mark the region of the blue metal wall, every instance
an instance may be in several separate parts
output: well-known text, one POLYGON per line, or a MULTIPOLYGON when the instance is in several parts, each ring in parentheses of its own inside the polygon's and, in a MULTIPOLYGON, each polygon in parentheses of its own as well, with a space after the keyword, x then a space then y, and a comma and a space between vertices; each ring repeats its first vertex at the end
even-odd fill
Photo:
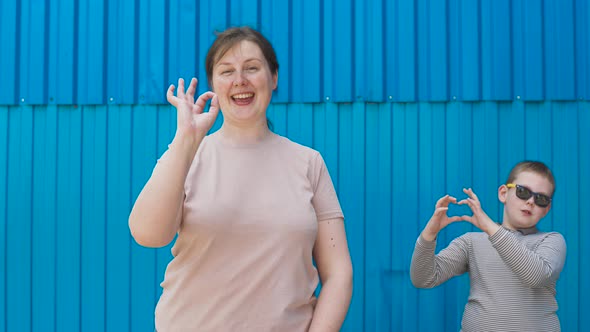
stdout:
MULTIPOLYGON (((590 331, 590 288, 584 280, 590 280, 590 242, 587 237, 590 214, 582 205, 590 199, 590 17, 589 1, 463 0, 376 0, 274 1, 270 0, 186 1, 0 0, 0 332, 41 331, 152 331, 153 309, 161 291, 159 285, 170 256, 170 247, 156 250, 139 247, 131 238, 126 222, 131 206, 175 130, 175 112, 165 104, 165 88, 179 77, 197 76, 205 82, 203 61, 214 32, 230 25, 250 24, 261 29, 273 42, 280 60, 279 89, 268 112, 277 132, 320 151, 327 162, 343 206, 355 270, 354 297, 343 331, 457 331, 469 286, 464 276, 433 290, 417 290, 410 284, 408 272, 414 241, 431 214, 437 198, 447 193, 462 196, 461 187, 474 187, 489 215, 497 220, 502 212, 495 192, 513 164, 526 158, 543 160, 554 169, 558 187, 552 211, 540 226, 562 232, 568 243, 567 264, 557 287, 563 331, 590 331)), ((440 245, 473 228, 464 223, 450 226, 441 236, 440 245)))
POLYGON ((275 102, 427 101, 478 100, 588 100, 590 93, 590 7, 588 0, 533 1, 523 0, 304 0, 300 1, 246 0, 206 1, 177 0, 0 0, 0 46, 0 104, 165 104, 163 90, 180 76, 204 78, 204 57, 216 31, 231 25, 249 24, 261 29, 275 45, 281 65, 279 87, 275 102))
MULTIPOLYGON (((355 270, 354 295, 344 331, 457 331, 468 290, 468 280, 462 277, 434 290, 417 290, 410 284, 408 271, 414 241, 431 214, 437 198, 449 192, 462 198, 461 187, 474 187, 489 215, 497 221, 502 211, 495 192, 513 164, 524 158, 541 159, 554 169, 558 187, 551 212, 539 226, 563 232, 568 244, 568 260, 558 286, 559 314, 565 331, 585 331, 589 329, 590 290, 584 281, 590 279, 590 243, 588 237, 590 213, 583 206, 590 198, 590 102, 553 102, 531 103, 519 101, 507 103, 486 102, 414 103, 364 103, 274 104, 268 112, 277 132, 321 151, 335 182, 344 212, 355 270)), ((170 256, 169 248, 156 250, 139 247, 129 236, 127 219, 132 203, 149 176, 157 157, 164 151, 174 132, 175 112, 167 106, 26 106, 0 107, 0 267, 0 331, 152 331, 153 309, 160 293, 159 283, 170 256)), ((464 223, 450 226, 441 236, 440 245, 446 245, 452 238, 473 228, 464 223)))

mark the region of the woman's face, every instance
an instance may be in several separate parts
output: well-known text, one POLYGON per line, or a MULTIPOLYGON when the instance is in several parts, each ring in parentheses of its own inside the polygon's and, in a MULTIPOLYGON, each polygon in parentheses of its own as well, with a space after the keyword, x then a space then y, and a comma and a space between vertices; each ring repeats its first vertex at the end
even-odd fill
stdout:
POLYGON ((272 96, 272 91, 277 87, 277 74, 272 74, 260 48, 255 43, 248 41, 241 41, 225 53, 214 66, 212 83, 213 91, 217 94, 220 106, 224 117, 224 121, 238 126, 254 124, 261 122, 266 126, 266 111, 272 96))

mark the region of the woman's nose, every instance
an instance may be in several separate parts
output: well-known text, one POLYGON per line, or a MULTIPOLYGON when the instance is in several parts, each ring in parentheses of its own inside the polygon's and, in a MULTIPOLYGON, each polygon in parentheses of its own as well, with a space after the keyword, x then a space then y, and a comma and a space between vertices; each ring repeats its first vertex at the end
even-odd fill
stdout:
POLYGON ((244 78, 242 73, 238 72, 234 80, 234 86, 242 86, 246 84, 246 79, 244 78))

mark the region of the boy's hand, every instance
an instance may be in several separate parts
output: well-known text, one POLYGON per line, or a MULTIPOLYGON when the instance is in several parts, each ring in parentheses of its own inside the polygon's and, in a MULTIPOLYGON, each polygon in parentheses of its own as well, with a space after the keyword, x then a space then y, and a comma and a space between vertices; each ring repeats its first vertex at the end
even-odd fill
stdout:
POLYGON ((453 196, 446 195, 437 201, 434 213, 424 229, 422 233, 423 238, 428 241, 433 241, 436 237, 440 230, 441 230, 449 224, 453 222, 464 220, 464 217, 454 216, 450 218, 447 214, 449 203, 457 204, 457 200, 453 196))
POLYGON ((461 219, 469 222, 491 236, 501 227, 495 223, 489 217, 483 210, 480 202, 477 196, 471 188, 467 189, 463 188, 463 192, 467 194, 469 197, 457 203, 461 205, 467 204, 473 212, 473 216, 462 216, 461 219))

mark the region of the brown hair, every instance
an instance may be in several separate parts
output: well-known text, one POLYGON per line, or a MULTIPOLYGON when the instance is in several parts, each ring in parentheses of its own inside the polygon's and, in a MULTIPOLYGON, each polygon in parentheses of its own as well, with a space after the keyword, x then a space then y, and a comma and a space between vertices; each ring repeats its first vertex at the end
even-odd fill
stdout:
POLYGON ((525 172, 532 172, 544 177, 549 181, 553 189, 551 193, 551 197, 555 193, 556 187, 554 176, 548 166, 541 162, 537 161, 531 161, 528 160, 517 163, 510 172, 506 183, 512 183, 520 173, 525 172))
POLYGON ((275 50, 270 42, 259 32, 247 26, 241 27, 231 27, 220 33, 216 33, 217 38, 209 49, 205 61, 206 73, 209 85, 212 88, 213 67, 223 55, 235 45, 243 41, 249 41, 255 43, 260 49, 267 62, 271 72, 274 75, 278 73, 279 66, 275 50))

